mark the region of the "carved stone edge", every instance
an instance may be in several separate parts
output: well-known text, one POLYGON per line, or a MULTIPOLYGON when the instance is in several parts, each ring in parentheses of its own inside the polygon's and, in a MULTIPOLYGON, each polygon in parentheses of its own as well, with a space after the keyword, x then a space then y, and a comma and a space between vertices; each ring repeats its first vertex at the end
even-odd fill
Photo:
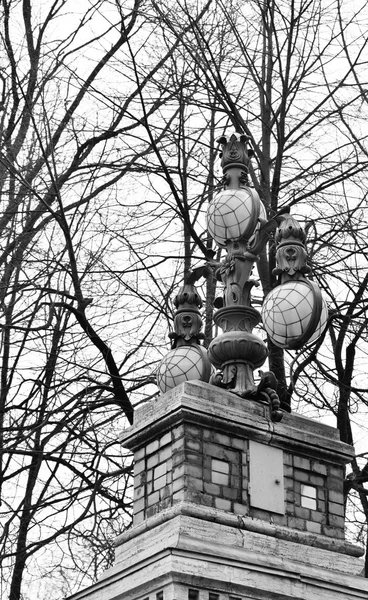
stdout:
POLYGON ((211 507, 207 507, 188 502, 181 502, 149 518, 118 536, 114 541, 115 548, 179 516, 191 517, 223 525, 241 530, 252 532, 278 539, 309 546, 328 551, 360 558, 365 553, 363 548, 345 541, 316 534, 292 529, 244 516, 240 517, 211 507))
POLYGON ((182 422, 211 427, 223 433, 242 437, 278 447, 288 451, 304 452, 318 460, 326 460, 335 464, 348 464, 354 455, 354 449, 338 439, 336 429, 296 415, 285 414, 282 423, 274 423, 269 419, 269 407, 255 401, 239 398, 226 390, 220 390, 216 387, 198 382, 187 382, 155 400, 141 412, 142 420, 123 432, 119 438, 125 448, 135 450, 168 431, 172 427, 182 422))

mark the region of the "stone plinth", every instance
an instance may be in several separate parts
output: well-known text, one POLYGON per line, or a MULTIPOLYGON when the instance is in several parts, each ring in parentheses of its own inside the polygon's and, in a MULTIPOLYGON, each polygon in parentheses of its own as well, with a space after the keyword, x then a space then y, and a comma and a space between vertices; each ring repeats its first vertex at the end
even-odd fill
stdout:
POLYGON ((346 542, 344 538, 343 495, 344 465, 350 461, 353 454, 352 448, 340 442, 335 429, 296 415, 286 413, 281 423, 271 422, 268 406, 244 399, 210 385, 197 382, 187 382, 137 409, 134 425, 121 436, 123 445, 135 452, 135 471, 134 526, 116 540, 116 560, 98 584, 74 596, 73 600, 344 600, 368 598, 368 581, 358 575, 363 567, 361 549, 346 542))

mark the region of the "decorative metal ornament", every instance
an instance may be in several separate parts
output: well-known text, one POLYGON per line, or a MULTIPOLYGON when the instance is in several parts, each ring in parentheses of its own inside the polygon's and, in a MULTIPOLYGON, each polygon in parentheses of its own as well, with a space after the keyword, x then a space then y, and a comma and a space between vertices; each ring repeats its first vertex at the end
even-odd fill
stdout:
POLYGON ((277 267, 272 272, 279 277, 279 285, 272 290, 265 299, 261 310, 263 324, 270 338, 275 345, 281 348, 294 350, 299 349, 304 345, 318 339, 325 327, 328 316, 327 306, 317 285, 306 278, 305 274, 310 273, 310 268, 307 264, 307 254, 304 243, 306 238, 305 233, 298 222, 288 214, 281 223, 276 233, 275 238, 278 243, 276 254, 277 267))
POLYGON ((267 348, 263 341, 252 333, 253 328, 261 321, 261 314, 251 306, 251 289, 256 283, 251 277, 253 267, 258 258, 258 240, 266 213, 264 208, 256 191, 247 186, 249 155, 246 136, 232 136, 229 141, 224 136, 219 140, 222 145, 222 164, 224 172, 224 190, 218 194, 208 208, 208 230, 219 246, 226 247, 227 255, 218 270, 218 276, 224 284, 224 306, 218 310, 214 317, 215 323, 224 331, 212 341, 207 352, 211 362, 219 371, 211 382, 245 398, 253 398, 270 403, 273 420, 281 420, 280 402, 275 390, 277 386, 274 379, 268 374, 269 384, 265 385, 263 379, 259 385, 255 384, 253 373, 255 369, 262 366, 267 357, 267 348))
POLYGON ((174 301, 177 310, 174 319, 174 331, 170 334, 172 349, 161 362, 157 371, 157 382, 162 393, 184 381, 195 379, 209 381, 212 365, 219 371, 210 379, 212 383, 245 398, 250 398, 269 404, 272 420, 280 421, 283 414, 277 392, 277 382, 274 373, 260 371, 261 380, 258 386, 254 380, 254 370, 262 366, 268 355, 266 344, 252 331, 263 319, 264 326, 273 343, 282 348, 294 349, 314 340, 323 332, 327 318, 327 307, 317 286, 305 277, 309 270, 305 245, 306 234, 286 209, 268 221, 265 209, 256 191, 248 186, 248 173, 249 159, 252 153, 245 135, 233 136, 229 140, 224 136, 218 141, 222 146, 223 190, 218 193, 209 205, 207 219, 209 232, 219 246, 226 248, 226 258, 220 263, 215 262, 212 255, 206 264, 194 270, 174 301), (252 270, 270 236, 277 229, 275 236, 277 244, 276 259, 277 265, 273 272, 279 279, 279 285, 268 294, 262 308, 262 316, 251 304, 251 289, 258 284, 252 277, 252 270), (214 271, 224 287, 223 300, 215 301, 216 312, 213 320, 223 332, 213 339, 207 351, 199 344, 203 337, 200 310, 203 304, 193 283, 201 277, 213 276, 214 271))
POLYGON ((174 319, 174 332, 168 334, 172 341, 172 350, 162 359, 156 372, 157 384, 162 394, 185 381, 192 380, 199 380, 208 382, 211 374, 211 367, 206 350, 200 345, 200 341, 205 336, 201 333, 202 321, 199 310, 202 306, 202 301, 194 285, 186 284, 180 290, 174 300, 174 304, 177 309, 174 319))

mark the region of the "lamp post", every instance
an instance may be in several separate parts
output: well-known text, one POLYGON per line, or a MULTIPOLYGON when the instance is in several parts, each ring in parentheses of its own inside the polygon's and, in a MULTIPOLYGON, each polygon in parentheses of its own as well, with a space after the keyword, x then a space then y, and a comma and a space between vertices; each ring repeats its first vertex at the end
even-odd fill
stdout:
MULTIPOLYGON (((229 140, 224 136, 219 139, 222 149, 223 188, 209 205, 207 218, 209 232, 218 246, 226 249, 226 258, 218 265, 216 276, 224 285, 223 306, 214 314, 214 321, 223 331, 211 341, 208 350, 208 358, 217 371, 209 381, 242 397, 269 403, 273 420, 278 421, 282 418, 276 378, 272 372, 261 373, 261 381, 257 386, 254 380, 254 370, 262 366, 268 356, 267 345, 252 331, 263 319, 263 325, 274 344, 284 349, 297 349, 314 340, 322 333, 327 319, 327 308, 317 286, 305 277, 309 270, 305 245, 305 234, 297 221, 288 213, 267 221, 265 208, 255 189, 250 187, 248 181, 248 166, 251 154, 245 135, 232 135, 229 140), (262 314, 251 305, 251 289, 259 283, 252 277, 252 270, 267 242, 270 232, 276 231, 275 240, 277 244, 275 275, 279 276, 278 285, 266 296, 262 309, 262 314)), ((176 320, 174 334, 175 346, 172 352, 176 356, 178 349, 191 346, 203 356, 204 349, 199 345, 199 327, 190 337, 183 335, 176 320)), ((203 368, 203 375, 193 378, 180 359, 175 363, 180 376, 172 377, 172 388, 176 380, 199 378, 206 382, 209 375, 208 365, 203 368)), ((162 392, 169 388, 162 384, 173 357, 169 355, 160 363, 158 381, 162 392)), ((190 280, 192 304, 198 303, 193 297, 198 297, 193 282, 197 279, 194 272, 190 280)), ((204 268, 198 268, 198 273, 203 276, 204 268)), ((179 309, 179 313, 182 319, 185 311, 179 309)))

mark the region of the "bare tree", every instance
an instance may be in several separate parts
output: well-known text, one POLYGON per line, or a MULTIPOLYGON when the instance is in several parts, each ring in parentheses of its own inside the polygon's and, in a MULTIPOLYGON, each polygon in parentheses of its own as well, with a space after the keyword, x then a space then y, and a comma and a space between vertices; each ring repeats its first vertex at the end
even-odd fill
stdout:
MULTIPOLYGON (((165 44, 161 37, 160 51, 149 52, 149 47, 158 49, 157 15, 140 2, 78 2, 78 12, 71 12, 71 1, 38 2, 1 1, 1 45, 4 64, 0 73, 1 101, 0 126, 2 141, 0 160, 1 309, 0 422, 1 467, 0 472, 1 501, 0 514, 1 596, 16 600, 25 596, 24 581, 30 582, 29 566, 38 564, 37 577, 42 579, 42 551, 47 547, 54 548, 56 565, 48 560, 44 571, 57 567, 61 548, 68 548, 75 561, 80 560, 73 553, 83 539, 90 539, 119 508, 123 525, 130 524, 131 493, 130 488, 131 458, 123 454, 117 432, 134 419, 130 393, 138 401, 144 385, 152 383, 151 349, 155 325, 167 302, 166 294, 154 294, 146 285, 161 261, 149 256, 147 266, 138 247, 133 251, 128 235, 130 228, 141 227, 141 239, 148 243, 134 194, 134 178, 154 167, 154 147, 170 129, 170 117, 157 134, 146 131, 146 119, 158 118, 175 93, 175 86, 154 89, 153 82, 166 79, 166 66, 179 43, 165 44), (137 281, 142 271, 149 273, 137 292, 137 281)), ((61 561, 60 569, 71 568, 68 556, 61 561)), ((106 548, 104 565, 111 560, 110 548, 106 548)))

